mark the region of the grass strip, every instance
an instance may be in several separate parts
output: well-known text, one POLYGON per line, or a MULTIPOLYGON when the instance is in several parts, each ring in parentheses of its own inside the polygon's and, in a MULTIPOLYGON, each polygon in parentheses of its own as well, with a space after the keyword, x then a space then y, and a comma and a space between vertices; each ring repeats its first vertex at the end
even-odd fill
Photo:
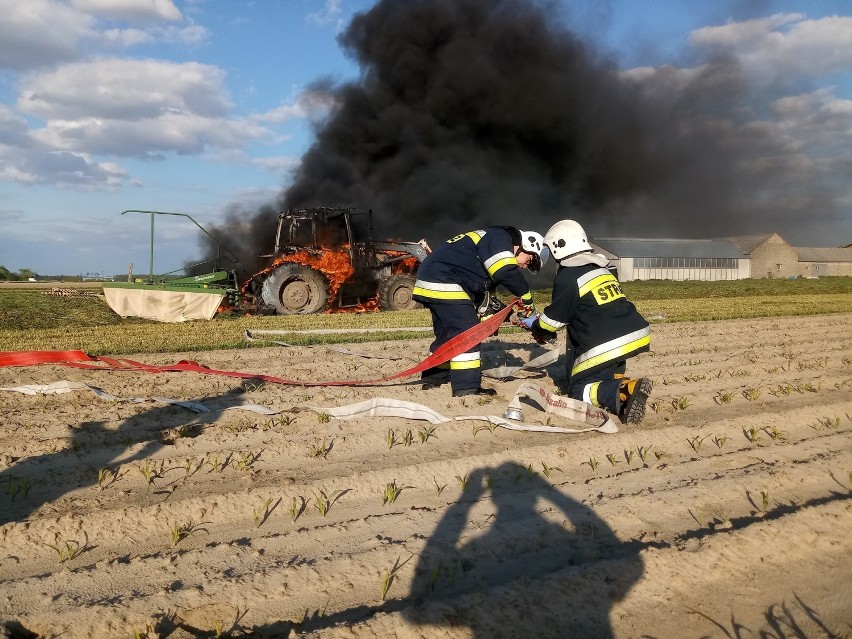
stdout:
MULTIPOLYGON (((265 346, 276 340, 298 345, 348 343, 429 338, 432 333, 395 330, 401 328, 431 325, 430 316, 426 309, 385 313, 348 313, 288 316, 219 317, 206 321, 166 324, 137 319, 121 319, 98 297, 54 297, 31 291, 0 290, 0 351, 80 349, 92 355, 126 355, 144 353, 172 353, 265 346), (380 329, 369 333, 306 334, 294 333, 249 343, 244 338, 245 329, 297 330, 346 329, 380 329)), ((628 282, 622 287, 643 314, 652 323, 845 313, 852 312, 852 277, 815 280, 745 280, 730 282, 628 282), (763 295, 754 294, 757 290, 770 291, 763 295), (705 296, 692 296, 699 289, 705 296), (645 297, 654 292, 657 297, 645 297)), ((549 291, 536 291, 534 296, 539 309, 549 303, 549 291)), ((501 329, 501 334, 521 330, 507 326, 501 329)))

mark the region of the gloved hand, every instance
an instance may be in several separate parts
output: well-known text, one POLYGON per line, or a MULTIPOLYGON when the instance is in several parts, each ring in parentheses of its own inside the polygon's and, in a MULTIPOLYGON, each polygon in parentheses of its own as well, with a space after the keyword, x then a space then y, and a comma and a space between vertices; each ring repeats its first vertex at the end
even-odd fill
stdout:
POLYGON ((557 338, 557 334, 541 327, 536 317, 530 328, 534 340, 540 345, 549 344, 553 344, 557 338))
POLYGON ((534 304, 527 305, 520 302, 517 307, 516 312, 518 316, 521 320, 527 319, 534 315, 538 315, 534 304))
POLYGON ((520 320, 520 324, 529 330, 531 330, 533 325, 538 319, 538 313, 529 317, 520 320))

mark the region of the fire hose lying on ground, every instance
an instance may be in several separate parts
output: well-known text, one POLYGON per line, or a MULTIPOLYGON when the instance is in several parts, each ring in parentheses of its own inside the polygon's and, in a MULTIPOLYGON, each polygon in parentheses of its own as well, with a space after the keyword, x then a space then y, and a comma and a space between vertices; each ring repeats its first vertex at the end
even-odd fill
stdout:
MULTIPOLYGON (((345 406, 333 408, 302 407, 288 410, 313 410, 340 419, 387 416, 426 420, 436 424, 462 419, 482 420, 506 429, 561 433, 594 432, 615 433, 619 429, 606 412, 587 403, 553 394, 533 384, 525 383, 519 387, 504 416, 472 416, 446 417, 426 406, 406 401, 386 398, 375 398, 345 406), (528 400, 546 412, 581 424, 583 428, 569 428, 519 423, 522 418, 522 399, 528 400)), ((218 375, 286 385, 309 386, 372 386, 410 376, 447 361, 473 347, 495 333, 517 304, 517 299, 484 321, 445 343, 416 366, 381 379, 365 381, 355 380, 314 381, 290 380, 263 374, 213 369, 189 360, 183 360, 171 365, 150 365, 127 359, 88 355, 82 351, 46 351, 0 352, 0 367, 54 364, 81 369, 154 373, 175 372, 192 372, 211 375, 218 375)), ((91 390, 104 399, 118 399, 84 383, 82 388, 71 381, 52 388, 35 386, 9 387, 0 389, 34 394, 41 392, 66 392, 83 388, 91 390)), ((262 407, 241 405, 228 408, 248 410, 268 415, 275 414, 262 407)), ((522 367, 502 367, 495 376, 510 376, 522 367)), ((551 363, 555 361, 552 352, 536 359, 551 363)), ((153 398, 160 401, 182 405, 187 403, 165 398, 153 398)), ((209 408, 204 407, 200 412, 206 412, 209 408)))

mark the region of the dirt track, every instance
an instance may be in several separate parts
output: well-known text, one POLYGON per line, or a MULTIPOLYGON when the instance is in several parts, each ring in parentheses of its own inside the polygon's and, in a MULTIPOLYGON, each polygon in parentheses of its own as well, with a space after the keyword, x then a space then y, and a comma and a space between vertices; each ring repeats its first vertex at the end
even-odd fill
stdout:
MULTIPOLYGON (((222 407, 249 403, 277 410, 339 406, 376 396, 422 403, 446 415, 502 414, 522 379, 552 390, 560 366, 497 383, 498 398, 485 406, 442 389, 424 391, 410 380, 386 387, 332 388, 241 384, 237 379, 180 373, 153 375, 85 371, 55 366, 0 370, 0 387, 68 380, 83 381, 122 398, 164 397, 201 402, 213 410, 201 414, 153 401, 115 403, 84 391, 37 397, 0 391, 0 618, 47 637, 211 637, 219 630, 237 636, 382 637, 843 637, 852 631, 852 314, 830 316, 655 325, 652 352, 629 362, 629 372, 654 378, 653 408, 641 427, 622 427, 618 434, 561 435, 490 430, 467 420, 438 426, 424 444, 418 433, 430 424, 393 417, 337 421, 311 410, 268 417, 222 407), (395 502, 382 504, 387 484, 401 489, 395 502), (316 505, 325 493, 331 505, 323 517, 316 505), (389 428, 399 443, 388 447, 389 428)), ((411 366, 427 352, 428 340, 350 345, 351 350, 383 358, 349 356, 322 346, 194 353, 189 357, 211 367, 255 372, 302 380, 374 379, 411 366)), ((485 366, 519 363, 543 352, 523 335, 509 335, 483 344, 485 366)), ((182 355, 138 356, 147 363, 173 363, 182 355)), ((529 408, 527 422, 544 418, 529 408)))

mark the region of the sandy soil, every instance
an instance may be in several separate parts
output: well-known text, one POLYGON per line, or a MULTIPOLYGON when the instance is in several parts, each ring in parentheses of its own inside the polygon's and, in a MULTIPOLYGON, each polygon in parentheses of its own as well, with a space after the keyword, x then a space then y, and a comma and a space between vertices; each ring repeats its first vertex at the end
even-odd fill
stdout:
MULTIPOLYGON (((524 380, 551 390, 564 377, 559 365, 493 383, 498 398, 486 404, 451 396, 448 387, 424 391, 411 380, 370 388, 257 385, 227 378, 178 372, 158 375, 80 370, 57 366, 0 369, 0 387, 67 380, 85 382, 122 398, 163 397, 201 402, 212 410, 203 414, 149 399, 137 403, 106 401, 85 390, 51 396, 0 391, 0 615, 9 635, 74 638, 236 636, 279 637, 766 637, 845 637, 852 629, 852 315, 655 325, 652 352, 631 360, 628 371, 654 379, 653 405, 644 423, 612 433, 556 434, 490 430, 478 422, 456 421, 437 426, 423 444, 429 423, 390 417, 341 421, 302 407, 337 407, 375 396, 418 402, 449 416, 501 413, 524 380), (223 407, 254 403, 281 412, 273 417, 223 407), (388 483, 401 490, 394 501, 382 503, 388 483), (323 516, 316 504, 326 495, 329 506, 323 516), (388 430, 398 442, 389 448, 388 430)), ((428 340, 349 345, 353 355, 318 346, 195 353, 187 356, 209 366, 305 380, 374 379, 411 367, 426 353, 428 340)), ((518 364, 544 352, 524 335, 501 335, 482 345, 486 365, 518 364)), ((149 363, 173 363, 182 355, 138 356, 149 363)), ((525 408, 526 421, 544 423, 544 412, 525 408)))

